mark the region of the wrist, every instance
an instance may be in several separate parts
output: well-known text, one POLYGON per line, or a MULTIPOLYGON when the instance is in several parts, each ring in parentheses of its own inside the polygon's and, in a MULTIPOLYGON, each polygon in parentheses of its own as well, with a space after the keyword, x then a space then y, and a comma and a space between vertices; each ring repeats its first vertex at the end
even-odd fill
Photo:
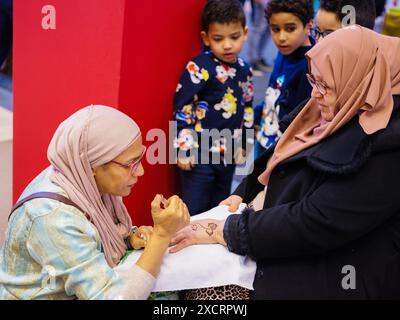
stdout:
POLYGON ((203 220, 193 221, 192 220, 191 225, 192 230, 199 233, 197 243, 206 243, 213 244, 217 243, 222 245, 226 245, 223 236, 223 232, 224 220, 207 219, 203 220))
POLYGON ((160 230, 156 227, 154 227, 154 230, 151 238, 153 238, 158 242, 165 242, 169 243, 172 237, 172 235, 171 235, 166 232, 162 230, 160 230))
POLYGON ((215 236, 214 238, 217 243, 222 245, 227 246, 227 244, 225 240, 224 239, 223 232, 225 220, 222 220, 217 223, 217 227, 215 231, 215 236))
POLYGON ((132 250, 134 249, 134 245, 133 240, 135 232, 139 229, 138 228, 137 226, 132 226, 129 233, 128 237, 126 239, 126 243, 128 247, 128 249, 132 250))

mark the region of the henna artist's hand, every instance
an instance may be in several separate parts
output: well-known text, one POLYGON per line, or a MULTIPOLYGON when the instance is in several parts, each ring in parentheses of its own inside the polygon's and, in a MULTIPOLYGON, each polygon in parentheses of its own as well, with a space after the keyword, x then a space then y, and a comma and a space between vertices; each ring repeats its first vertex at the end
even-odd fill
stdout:
POLYGON ((137 250, 145 247, 152 234, 153 230, 153 226, 140 226, 134 234, 132 234, 129 240, 131 245, 133 249, 137 250))
POLYGON ((169 251, 171 253, 175 253, 188 246, 196 244, 213 244, 218 243, 223 245, 227 245, 223 238, 223 228, 225 220, 204 219, 206 220, 201 220, 193 221, 187 226, 176 233, 172 238, 170 244, 172 246, 169 251))
POLYGON ((166 205, 164 209, 161 207, 162 203, 163 196, 157 194, 151 204, 151 208, 153 221, 154 224, 153 233, 166 238, 170 238, 177 232, 181 229, 189 224, 190 218, 188 209, 186 205, 179 197, 175 195, 169 198, 166 205))

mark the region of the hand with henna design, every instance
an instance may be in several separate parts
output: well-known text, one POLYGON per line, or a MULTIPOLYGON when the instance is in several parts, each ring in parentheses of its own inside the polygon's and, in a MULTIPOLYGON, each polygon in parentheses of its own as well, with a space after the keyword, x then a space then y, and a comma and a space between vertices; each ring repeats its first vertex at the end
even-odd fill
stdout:
POLYGON ((179 251, 188 246, 196 244, 218 244, 227 245, 223 238, 223 227, 226 220, 203 219, 205 220, 201 220, 193 221, 187 226, 176 233, 172 238, 170 244, 172 247, 169 251, 170 253, 174 253, 179 251))

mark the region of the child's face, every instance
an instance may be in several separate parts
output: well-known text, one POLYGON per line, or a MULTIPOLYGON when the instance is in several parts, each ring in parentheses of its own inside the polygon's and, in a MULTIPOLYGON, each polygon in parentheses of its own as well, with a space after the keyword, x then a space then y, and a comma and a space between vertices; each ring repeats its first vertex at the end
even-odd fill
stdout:
POLYGON ((215 56, 219 59, 225 62, 230 63, 235 63, 238 56, 242 48, 244 42, 247 38, 248 31, 246 26, 244 29, 240 22, 225 23, 223 24, 216 22, 212 22, 209 26, 208 32, 202 31, 201 36, 205 45, 210 47, 215 56))
MULTIPOLYGON (((341 28, 342 27, 341 23, 337 18, 337 17, 334 13, 326 11, 322 9, 319 9, 316 16, 316 26, 319 31, 328 34, 341 28)), ((321 41, 324 37, 319 37, 318 39, 317 37, 317 42, 321 41)))
POLYGON ((306 46, 311 45, 310 41, 308 37, 311 26, 312 28, 313 21, 311 20, 305 27, 302 22, 298 17, 291 13, 283 12, 279 12, 271 15, 269 22, 272 38, 275 44, 283 55, 288 55, 292 53, 297 49, 302 46, 306 46))

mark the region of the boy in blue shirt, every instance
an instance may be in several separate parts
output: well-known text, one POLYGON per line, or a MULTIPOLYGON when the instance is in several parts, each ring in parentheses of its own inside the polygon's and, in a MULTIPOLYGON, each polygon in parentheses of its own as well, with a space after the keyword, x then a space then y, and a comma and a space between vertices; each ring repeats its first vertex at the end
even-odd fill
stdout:
POLYGON ((307 79, 308 65, 304 54, 314 45, 314 40, 308 36, 313 25, 313 19, 314 13, 312 0, 270 0, 265 10, 265 15, 270 28, 273 41, 278 48, 279 52, 275 61, 273 71, 270 78, 264 102, 256 106, 254 110, 254 121, 257 132, 257 140, 255 156, 256 157, 276 142, 280 135, 279 126, 279 122, 285 115, 289 113, 299 104, 306 99, 310 97, 312 88, 307 79))
POLYGON ((177 164, 180 170, 182 183, 182 199, 188 205, 191 216, 208 210, 217 205, 229 195, 235 167, 235 159, 245 155, 241 148, 232 158, 232 147, 240 141, 245 144, 246 140, 242 138, 246 130, 240 130, 253 127, 253 115, 252 102, 254 89, 251 80, 252 75, 248 64, 238 57, 248 33, 245 16, 240 2, 236 0, 209 0, 205 5, 202 15, 201 35, 204 45, 210 49, 188 62, 179 82, 174 100, 174 112, 177 123, 178 136, 174 144, 179 150, 177 164), (230 133, 231 138, 220 135, 204 138, 204 133, 214 129, 230 133), (190 154, 198 155, 197 159, 190 154), (215 158, 219 161, 210 161, 215 158))

